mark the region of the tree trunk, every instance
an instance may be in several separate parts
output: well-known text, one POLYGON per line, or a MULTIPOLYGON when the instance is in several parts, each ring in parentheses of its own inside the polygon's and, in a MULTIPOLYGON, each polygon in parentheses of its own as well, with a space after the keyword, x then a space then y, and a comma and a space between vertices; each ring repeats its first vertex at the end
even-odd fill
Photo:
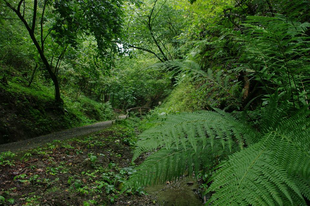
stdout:
POLYGON ((31 30, 24 18, 20 19, 23 21, 28 31, 30 36, 38 51, 41 59, 45 66, 45 67, 49 74, 54 84, 55 92, 55 100, 56 104, 61 105, 62 105, 63 102, 60 96, 60 89, 58 79, 56 75, 52 70, 52 68, 47 59, 36 38, 34 34, 34 31, 31 30))
POLYGON ((33 81, 35 74, 36 71, 38 67, 38 63, 36 63, 36 65, 32 73, 31 78, 29 82, 28 87, 30 87, 33 81))
MULTIPOLYGON (((6 0, 4 0, 7 6, 13 11, 14 11, 25 26, 38 52, 43 63, 44 63, 45 67, 49 74, 54 84, 55 92, 55 101, 58 106, 62 106, 63 102, 60 95, 60 91, 58 79, 56 75, 52 70, 52 66, 49 64, 47 59, 44 53, 43 46, 43 42, 41 42, 42 44, 42 49, 38 41, 35 36, 35 26, 37 11, 37 0, 34 0, 32 26, 29 25, 23 15, 20 11, 21 5, 24 1, 25 0, 20 0, 19 5, 18 3, 18 8, 16 9, 6 0)), ((42 32, 41 35, 43 35, 42 32)))

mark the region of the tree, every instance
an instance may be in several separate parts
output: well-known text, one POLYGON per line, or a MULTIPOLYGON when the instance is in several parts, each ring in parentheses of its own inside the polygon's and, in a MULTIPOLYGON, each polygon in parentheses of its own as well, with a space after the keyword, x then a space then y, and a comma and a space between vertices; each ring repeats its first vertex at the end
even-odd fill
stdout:
POLYGON ((164 0, 157 0, 153 1, 147 1, 140 5, 135 5, 129 4, 127 7, 128 14, 126 17, 126 22, 127 26, 125 30, 127 35, 122 40, 124 45, 133 48, 153 54, 161 63, 173 59, 178 58, 178 47, 180 46, 180 42, 177 38, 182 32, 182 30, 186 24, 186 19, 182 16, 183 12, 182 10, 173 8, 174 3, 164 0))
POLYGON ((8 0, 1 0, 16 14, 18 18, 24 25, 38 53, 46 71, 47 71, 55 87, 55 99, 56 103, 61 104, 62 102, 57 74, 59 62, 63 57, 69 45, 76 48, 77 44, 77 39, 83 37, 83 35, 92 35, 96 38, 98 49, 103 57, 109 46, 112 42, 121 31, 122 16, 121 1, 114 0, 108 1, 93 0, 85 1, 61 0, 31 0, 33 1, 20 0, 17 2, 12 2, 8 0), (50 38, 58 44, 60 48, 60 51, 55 62, 54 57, 51 53, 49 57, 46 51, 47 39, 50 38), (31 8, 29 13, 27 9, 31 8), (49 15, 47 15, 47 10, 49 11, 49 15))

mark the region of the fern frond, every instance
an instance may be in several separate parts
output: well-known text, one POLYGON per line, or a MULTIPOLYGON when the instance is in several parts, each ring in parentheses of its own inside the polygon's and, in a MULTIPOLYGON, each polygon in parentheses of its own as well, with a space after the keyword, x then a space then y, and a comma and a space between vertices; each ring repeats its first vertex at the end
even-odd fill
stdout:
POLYGON ((296 176, 304 178, 309 178, 310 181, 310 160, 309 162, 310 157, 309 150, 308 151, 302 150, 299 146, 295 146, 294 143, 286 141, 287 140, 281 139, 283 140, 278 141, 276 145, 272 148, 273 155, 272 156, 274 160, 275 161, 284 168, 286 168, 286 170, 290 176, 296 176))
POLYGON ((239 152, 230 156, 229 160, 223 163, 213 178, 213 182, 206 192, 215 192, 208 202, 214 205, 282 205, 305 204, 302 194, 299 188, 291 178, 287 174, 285 170, 274 162, 271 157, 272 153, 268 148, 268 144, 272 143, 276 139, 277 135, 270 133, 265 140, 239 152))
MULTIPOLYGON (((231 205, 235 204, 240 205, 306 205, 303 196, 309 199, 310 193, 310 148, 309 144, 310 140, 309 120, 308 116, 309 112, 305 110, 301 110, 289 118, 278 119, 278 123, 273 122, 273 128, 269 128, 269 131, 265 130, 265 138, 248 148, 230 156, 228 161, 222 164, 216 175, 211 178, 213 182, 207 192, 215 192, 209 202, 213 205, 231 205)), ((282 116, 277 112, 273 112, 273 115, 282 116)))
POLYGON ((148 151, 155 152, 151 155, 137 168, 138 172, 132 176, 128 184, 129 186, 151 184, 161 182, 182 176, 185 172, 189 174, 198 174, 199 170, 211 169, 221 160, 226 158, 231 152, 236 151, 243 147, 250 135, 255 136, 256 132, 241 124, 230 115, 219 110, 218 112, 206 111, 169 115, 163 123, 142 133, 138 142, 133 159, 134 160, 142 153, 148 151))
POLYGON ((278 133, 284 138, 292 144, 304 151, 308 152, 309 155, 310 145, 310 120, 308 116, 310 113, 307 109, 301 109, 289 118, 283 120, 279 120, 279 126, 276 128, 278 133))
POLYGON ((152 185, 162 183, 168 180, 175 180, 187 174, 198 174, 201 169, 212 168, 218 163, 220 156, 227 156, 229 152, 224 153, 220 144, 215 144, 212 150, 209 145, 204 149, 200 144, 196 148, 196 152, 191 146, 186 149, 184 147, 167 149, 163 148, 149 156, 143 163, 136 168, 137 172, 131 176, 130 180, 126 183, 125 187, 132 187, 136 188, 139 186, 152 185))
POLYGON ((277 144, 270 148, 272 152, 271 158, 280 166, 286 170, 287 174, 295 183, 301 190, 301 194, 310 200, 310 156, 309 151, 310 150, 306 151, 295 145, 291 142, 285 140, 287 139, 282 139, 281 141, 277 141, 277 144))
POLYGON ((227 114, 223 113, 207 111, 200 111, 202 112, 177 114, 173 115, 169 115, 163 124, 150 129, 141 134, 134 154, 133 161, 142 153, 146 151, 151 151, 163 147, 170 149, 171 147, 187 149, 190 147, 196 150, 198 144, 204 148, 210 143, 212 148, 216 143, 220 143, 224 148, 227 147, 231 149, 233 144, 237 144, 242 148, 245 143, 245 140, 255 133, 255 130, 250 130, 242 124, 241 124, 232 117, 227 114))
POLYGON ((304 198, 310 199, 310 122, 308 110, 301 110, 294 115, 288 116, 288 112, 282 109, 286 105, 278 107, 272 102, 265 109, 264 117, 269 119, 269 124, 265 125, 259 133, 237 120, 231 115, 219 110, 215 112, 207 111, 169 115, 166 120, 156 127, 141 134, 135 153, 135 158, 144 152, 149 151, 154 152, 137 168, 138 172, 131 177, 126 187, 146 185, 153 184, 175 179, 185 174, 196 174, 200 171, 213 171, 216 166, 215 175, 209 177, 211 185, 206 192, 212 194, 209 204, 215 205, 306 205, 304 198))

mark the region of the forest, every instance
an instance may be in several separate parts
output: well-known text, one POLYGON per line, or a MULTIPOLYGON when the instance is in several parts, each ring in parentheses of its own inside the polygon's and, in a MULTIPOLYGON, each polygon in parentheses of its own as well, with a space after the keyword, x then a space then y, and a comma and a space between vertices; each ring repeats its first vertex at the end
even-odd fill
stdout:
POLYGON ((65 141, 56 140, 43 147, 18 153, 0 152, 0 205, 230 205, 310 205, 310 95, 310 1, 304 0, 91 0, 0 0, 0 147, 55 132, 108 120, 117 119, 119 115, 128 115, 127 120, 117 120, 112 127, 93 134, 65 141), (196 187, 172 200, 162 199, 146 189, 155 185, 183 188, 196 187), (194 194, 196 199, 176 202, 179 197, 194 194))

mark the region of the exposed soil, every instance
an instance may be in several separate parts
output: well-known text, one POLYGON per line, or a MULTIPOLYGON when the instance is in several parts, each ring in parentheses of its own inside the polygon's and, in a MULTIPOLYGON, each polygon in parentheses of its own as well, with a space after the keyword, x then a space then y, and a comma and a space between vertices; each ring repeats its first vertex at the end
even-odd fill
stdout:
POLYGON ((134 170, 134 167, 131 162, 132 154, 132 146, 134 142, 134 133, 121 125, 115 125, 111 129, 107 129, 98 133, 80 138, 71 139, 66 141, 55 141, 46 145, 46 146, 24 152, 20 152, 17 157, 11 157, 13 153, 2 153, 0 158, 1 162, 0 171, 0 205, 108 205, 155 205, 155 201, 150 196, 144 195, 142 191, 130 191, 120 194, 123 183, 134 170))

